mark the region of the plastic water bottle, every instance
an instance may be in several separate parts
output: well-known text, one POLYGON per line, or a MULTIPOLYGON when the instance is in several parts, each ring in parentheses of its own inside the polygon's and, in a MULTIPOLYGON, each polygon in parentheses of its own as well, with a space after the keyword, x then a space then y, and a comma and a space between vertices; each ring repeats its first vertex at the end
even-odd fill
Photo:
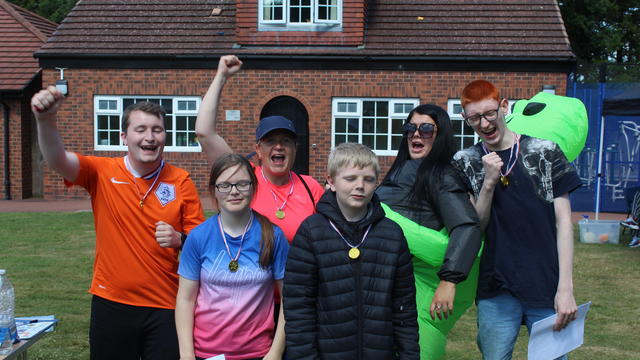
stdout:
POLYGON ((0 269, 0 355, 5 355, 12 351, 13 344, 17 337, 16 325, 14 316, 15 300, 15 294, 13 286, 7 277, 5 269, 0 269))

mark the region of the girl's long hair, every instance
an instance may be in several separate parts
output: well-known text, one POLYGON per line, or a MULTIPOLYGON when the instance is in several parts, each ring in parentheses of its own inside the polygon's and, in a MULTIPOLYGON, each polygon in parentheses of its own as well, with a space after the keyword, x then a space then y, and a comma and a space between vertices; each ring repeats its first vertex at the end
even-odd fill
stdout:
MULTIPOLYGON (((456 150, 452 125, 449 116, 445 110, 437 105, 427 104, 422 104, 413 109, 409 114, 405 123, 409 122, 415 114, 428 115, 435 121, 437 129, 436 137, 432 145, 430 152, 422 160, 417 172, 415 181, 408 200, 420 203, 430 200, 433 193, 439 186, 442 175, 444 170, 451 162, 456 150)), ((403 165, 410 157, 408 146, 408 138, 404 135, 401 141, 396 158, 387 174, 383 180, 382 185, 390 181, 393 173, 403 165)))
MULTIPOLYGON (((257 191, 258 181, 252 166, 246 158, 238 154, 229 153, 223 155, 215 161, 211 169, 209 183, 209 189, 213 203, 215 208, 219 208, 215 195, 216 190, 215 186, 217 178, 226 170, 230 168, 238 165, 246 170, 249 175, 252 185, 250 191, 250 203, 257 191)), ((261 249, 259 262, 261 267, 265 269, 269 267, 273 261, 274 233, 273 224, 264 216, 252 210, 251 210, 261 225, 261 236, 260 245, 261 249)))

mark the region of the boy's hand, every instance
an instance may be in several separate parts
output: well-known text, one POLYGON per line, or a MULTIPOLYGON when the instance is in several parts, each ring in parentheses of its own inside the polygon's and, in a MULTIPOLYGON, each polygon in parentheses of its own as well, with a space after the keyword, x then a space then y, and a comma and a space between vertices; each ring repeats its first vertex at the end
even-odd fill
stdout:
POLYGON ((31 108, 37 121, 50 121, 54 119, 60 106, 64 101, 64 95, 54 86, 48 86, 47 88, 40 91, 33 96, 31 100, 31 108))
POLYGON ((485 171, 484 184, 491 186, 495 186, 497 183, 500 176, 500 172, 503 165, 503 160, 494 152, 490 152, 492 153, 487 154, 482 157, 483 167, 485 171))
POLYGON ((172 226, 162 221, 158 221, 155 225, 156 225, 156 230, 155 237, 156 235, 156 240, 161 247, 168 248, 178 248, 182 245, 181 240, 181 233, 174 230, 172 226))
POLYGON ((569 291, 563 291, 559 290, 556 294, 554 301, 554 305, 557 315, 557 319, 552 330, 559 331, 567 327, 570 322, 576 319, 577 311, 577 306, 573 294, 569 291))
POLYGON ((222 76, 225 80, 237 72, 241 69, 243 63, 239 59, 236 55, 225 55, 220 58, 217 71, 216 76, 222 76))

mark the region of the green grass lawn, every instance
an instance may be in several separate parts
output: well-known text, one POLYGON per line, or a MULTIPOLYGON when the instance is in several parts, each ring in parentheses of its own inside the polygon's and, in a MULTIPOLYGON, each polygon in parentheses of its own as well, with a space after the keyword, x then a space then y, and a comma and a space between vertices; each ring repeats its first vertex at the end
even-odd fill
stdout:
MULTIPOLYGON (((91 213, 0 213, 0 268, 6 268, 16 290, 16 316, 55 314, 60 321, 53 333, 47 335, 37 344, 29 350, 29 359, 89 359, 88 335, 90 294, 86 293, 90 284, 94 251, 94 227, 91 213)), ((570 354, 571 359, 604 359, 619 360, 640 359, 640 322, 640 248, 632 249, 625 247, 629 240, 626 234, 619 245, 576 244, 574 275, 575 296, 578 303, 593 301, 587 320, 584 345, 570 354)), ((471 309, 464 315, 450 334, 446 359, 479 359, 480 355, 475 344, 475 309, 471 309)), ((526 359, 527 330, 523 326, 513 359, 526 359)))

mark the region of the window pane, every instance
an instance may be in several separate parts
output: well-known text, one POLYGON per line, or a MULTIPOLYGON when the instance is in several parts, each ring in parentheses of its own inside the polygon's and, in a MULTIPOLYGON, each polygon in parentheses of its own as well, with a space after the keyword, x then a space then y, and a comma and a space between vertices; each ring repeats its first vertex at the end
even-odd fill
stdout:
POLYGON ((196 136, 194 132, 190 132, 189 134, 188 132, 189 146, 198 146, 198 142, 196 136))
POLYGON ((98 108, 101 110, 108 110, 109 106, 108 101, 106 100, 99 100, 98 104, 98 108))
POLYGON ((173 131, 167 131, 166 136, 165 147, 168 146, 173 146, 173 131))
POLYGON ((148 99, 147 101, 160 105, 161 105, 161 99, 155 98, 150 98, 152 99, 148 99))
POLYGON ((311 9, 309 8, 302 8, 301 11, 301 22, 306 23, 310 23, 311 21, 311 9))
POLYGON ((284 11, 283 7, 276 7, 278 8, 274 8, 274 11, 273 20, 283 20, 284 18, 284 11))
POLYGON ((187 110, 187 102, 185 101, 178 101, 178 109, 179 111, 183 111, 187 110))
POLYGON ((380 101, 378 102, 376 102, 377 108, 377 112, 376 116, 388 116, 389 113, 388 108, 388 102, 384 101, 385 102, 380 101))
POLYGON ((388 121, 385 117, 385 119, 377 119, 376 122, 376 128, 375 132, 378 133, 387 133, 388 127, 388 121))
POLYGON ((300 22, 299 9, 300 8, 293 8, 293 6, 290 10, 290 22, 294 23, 298 23, 300 22))
POLYGON ((363 135, 362 138, 362 143, 372 149, 376 149, 374 147, 374 137, 370 135, 363 135))
POLYGON ((358 143, 358 136, 356 135, 349 135, 347 141, 351 143, 358 143))
POLYGON ((460 114, 463 110, 461 104, 454 104, 453 107, 453 113, 456 114, 460 114))
POLYGON ((338 112, 346 112, 347 110, 347 103, 338 103, 338 112))
POLYGON ((363 104, 363 116, 375 116, 375 102, 371 101, 364 101, 363 104))
POLYGON ((179 133, 176 133, 176 146, 186 146, 187 144, 187 134, 183 132, 179 133))
POLYGON ((392 136, 392 149, 390 150, 398 150, 401 142, 402 138, 401 136, 392 136))
POLYGON ((98 134, 98 145, 109 145, 109 133, 105 131, 99 131, 98 134))
POLYGON ((164 120, 165 129, 166 131, 173 130, 172 120, 172 116, 169 115, 165 115, 164 120))
POLYGON ((327 13, 327 8, 325 7, 319 7, 318 10, 318 19, 325 20, 329 19, 328 18, 327 13))
POLYGON ((161 105, 164 109, 167 114, 172 114, 173 112, 173 100, 171 99, 162 99, 161 101, 161 105))
POLYGON ((348 112, 356 112, 357 110, 357 103, 349 103, 348 106, 348 112))
POLYGON ((120 118, 117 116, 111 116, 109 117, 110 129, 113 130, 120 130, 120 118))
POLYGON ((348 119, 348 132, 351 133, 358 133, 359 131, 359 126, 358 122, 359 122, 357 118, 352 118, 348 119))
POLYGON ((183 116, 177 116, 176 119, 176 129, 179 131, 183 130, 181 131, 187 130, 187 117, 183 116))
POLYGON ((387 143, 388 137, 383 135, 379 135, 377 136, 376 137, 376 150, 387 150, 387 143))
POLYGON ((393 119, 392 122, 392 133, 395 134, 402 134, 402 127, 404 123, 404 120, 402 119, 393 119))
POLYGON ((103 129, 101 130, 108 129, 108 116, 103 115, 99 115, 98 118, 98 129, 103 129))
POLYGON ((110 131, 109 134, 109 145, 119 145, 119 141, 120 137, 119 136, 119 132, 115 131, 110 131))
POLYGON ((342 135, 336 135, 335 138, 335 144, 336 146, 341 144, 345 142, 346 142, 346 136, 342 135))
POLYGON ((188 119, 188 130, 193 131, 195 131, 195 128, 196 116, 189 116, 188 119))
POLYGON ((363 125, 362 132, 365 133, 373 133, 374 131, 374 119, 369 118, 365 118, 364 120, 363 118, 363 125))
POLYGON ((335 132, 339 133, 343 133, 346 132, 346 119, 342 118, 336 118, 335 123, 335 132))

